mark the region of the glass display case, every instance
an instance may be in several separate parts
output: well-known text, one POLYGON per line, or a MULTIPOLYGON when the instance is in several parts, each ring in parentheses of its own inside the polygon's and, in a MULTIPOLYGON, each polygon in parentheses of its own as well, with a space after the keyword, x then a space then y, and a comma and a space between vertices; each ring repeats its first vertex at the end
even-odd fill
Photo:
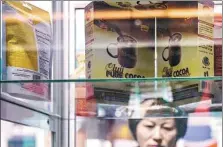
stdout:
POLYGON ((222 147, 222 1, 217 0, 179 1, 132 1, 124 0, 114 1, 110 0, 98 1, 1 1, 1 81, 0 113, 1 147, 89 147, 93 146, 102 147, 120 147, 124 146, 133 147, 148 147, 152 146, 163 147, 222 147))

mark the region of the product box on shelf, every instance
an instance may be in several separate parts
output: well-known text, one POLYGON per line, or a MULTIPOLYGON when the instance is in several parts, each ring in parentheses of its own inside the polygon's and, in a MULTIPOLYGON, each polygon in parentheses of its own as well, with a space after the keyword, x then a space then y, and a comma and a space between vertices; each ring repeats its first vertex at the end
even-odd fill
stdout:
MULTIPOLYGON (((101 1, 95 1, 87 5, 85 9, 85 44, 86 48, 85 53, 86 78, 89 79, 133 78, 137 78, 154 77, 154 37, 155 33, 154 29, 155 21, 154 17, 145 19, 138 19, 134 18, 132 12, 133 6, 129 5, 128 10, 124 7, 120 6, 121 2, 101 1)), ((94 90, 94 95, 99 103, 113 103, 117 102, 121 99, 124 99, 123 94, 127 102, 128 97, 124 94, 129 92, 129 88, 124 82, 118 81, 116 82, 100 82, 92 83, 94 90), (97 88, 102 88, 99 92, 97 88), (105 94, 101 99, 101 94, 105 94)))
POLYGON ((170 82, 171 84, 173 99, 173 101, 174 105, 178 106, 183 105, 188 105, 194 106, 200 103, 210 104, 213 103, 222 103, 222 81, 218 80, 218 81, 209 80, 203 81, 196 81, 190 80, 192 81, 180 81, 170 82))
MULTIPOLYGON (((214 75, 217 76, 222 76, 222 15, 218 16, 215 16, 215 20, 214 33, 214 64, 214 75)), ((218 96, 211 102, 216 103, 222 103, 222 80, 216 80, 215 82, 216 86, 216 90, 218 90, 218 96)))
POLYGON ((106 113, 109 111, 109 113, 115 115, 115 113, 113 113, 113 111, 115 112, 116 109, 122 106, 126 106, 128 104, 129 98, 129 93, 126 91, 119 90, 115 89, 110 89, 93 87, 92 84, 88 83, 82 83, 84 84, 79 84, 75 86, 75 91, 76 111, 76 115, 81 116, 99 116, 99 115, 102 117, 101 113, 100 115, 101 112, 102 111, 106 113))
POLYGON ((220 15, 218 17, 218 15, 214 17, 214 72, 215 76, 222 76, 222 14, 220 15))
POLYGON ((72 94, 71 93, 71 98, 74 99, 75 102, 74 102, 76 106, 75 107, 76 110, 75 113, 77 116, 81 116, 92 117, 96 116, 97 110, 96 111, 97 103, 94 94, 93 88, 91 83, 86 82, 85 84, 84 82, 82 83, 83 82, 79 83, 71 84, 70 86, 72 94))
POLYGON ((123 105, 127 105, 129 100, 130 94, 129 92, 121 90, 114 89, 100 88, 94 88, 94 95, 97 99, 98 104, 99 103, 108 104, 123 105))
POLYGON ((222 38, 215 38, 214 53, 214 75, 217 76, 222 76, 222 38))
MULTIPOLYGON (((51 43, 52 41, 50 16, 48 12, 28 3, 21 1, 3 1, 2 10, 3 15, 2 19, 3 21, 2 26, 2 59, 1 68, 2 72, 1 79, 10 81, 11 80, 49 80, 51 72, 51 43)), ((50 83, 21 83, 15 82, 17 83, 11 83, 3 84, 2 91, 16 97, 28 99, 41 100, 46 101, 50 101, 50 83)))
POLYGON ((215 58, 214 62, 214 66, 215 76, 222 76, 222 17, 220 17, 221 19, 220 21, 219 18, 215 18, 214 34, 214 60, 215 58))
POLYGON ((124 10, 120 8, 112 6, 105 2, 99 1, 101 2, 93 2, 88 5, 85 9, 85 17, 86 39, 86 78, 90 79, 103 78, 135 78, 154 77, 154 18, 148 19, 137 19, 131 18, 131 10, 124 10), (120 17, 119 13, 123 13, 124 17, 120 17))
POLYGON ((93 117, 97 115, 97 104, 95 99, 94 98, 90 99, 82 98, 75 98, 75 106, 76 110, 75 112, 77 116, 82 116, 93 117))
MULTIPOLYGON (((179 1, 180 2, 169 1, 165 3, 166 7, 166 17, 157 17, 157 57, 158 77, 201 77, 214 76, 214 8, 214 3, 209 0, 203 1, 189 1, 191 2, 179 1)), ((205 81, 181 81, 179 82, 172 82, 173 96, 174 103, 177 105, 183 105, 200 102, 207 99, 210 104, 213 97, 214 99, 213 82, 205 81), (206 86, 204 85, 208 85, 208 91, 205 90, 206 86)))
POLYGON ((179 81, 177 82, 171 82, 172 91, 173 95, 173 103, 178 106, 183 105, 192 104, 196 104, 202 103, 211 104, 211 102, 214 98, 216 93, 215 90, 216 87, 214 82, 212 81, 196 81, 198 82, 190 81, 179 81))
POLYGON ((214 76, 214 42, 213 38, 214 32, 214 3, 211 1, 204 0, 206 1, 176 1, 178 2, 171 1, 166 3, 167 10, 167 16, 163 17, 157 18, 157 45, 158 77, 201 77, 214 76))

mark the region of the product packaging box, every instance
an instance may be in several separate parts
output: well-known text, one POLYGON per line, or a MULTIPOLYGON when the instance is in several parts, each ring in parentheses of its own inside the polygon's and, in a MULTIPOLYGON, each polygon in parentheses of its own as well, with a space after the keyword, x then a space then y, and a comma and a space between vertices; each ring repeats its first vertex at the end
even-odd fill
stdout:
MULTIPOLYGON (((51 26, 51 21, 49 12, 23 1, 3 1, 2 4, 2 43, 1 54, 2 58, 1 67, 1 79, 4 80, 11 81, 15 80, 19 81, 24 80, 32 80, 36 81, 41 80, 49 80, 51 77, 51 62, 52 57, 51 50, 52 37, 51 26)), ((17 97, 32 100, 50 101, 50 84, 42 82, 43 83, 38 82, 28 83, 17 82, 13 83, 7 83, 2 85, 2 93, 17 97)))
MULTIPOLYGON (((214 37, 214 68, 214 75, 217 76, 222 76, 222 16, 215 16, 214 37)), ((214 98, 212 102, 215 103, 222 103, 222 80, 216 80, 215 82, 216 86, 216 90, 218 93, 217 92, 215 99, 214 98)))
POLYGON ((91 117, 95 117, 97 114, 97 104, 95 99, 90 99, 88 100, 84 98, 75 98, 75 102, 76 106, 75 105, 76 110, 75 114, 77 115, 75 116, 82 116, 91 117))
POLYGON ((217 38, 215 39, 214 52, 214 75, 217 76, 222 76, 222 38, 217 38))
POLYGON ((167 12, 165 18, 157 18, 157 45, 158 77, 201 77, 214 76, 214 43, 213 39, 214 31, 214 2, 205 0, 203 1, 187 1, 189 2, 182 1, 176 1, 178 2, 171 1, 166 3, 167 8, 166 10, 167 12))
MULTIPOLYGON (((139 11, 134 7, 137 5, 137 1, 133 1, 130 3, 126 2, 108 1, 94 1, 85 7, 85 30, 86 48, 85 52, 86 74, 85 73, 87 79, 102 79, 109 78, 107 79, 118 78, 139 78, 154 77, 154 53, 155 27, 154 29, 155 21, 154 17, 151 18, 137 19, 133 17, 133 11, 139 11)), ((92 83, 92 87, 94 88, 94 95, 96 98, 98 103, 121 103, 121 105, 127 105, 129 88, 126 83, 117 81, 118 82, 100 82, 92 83), (125 102, 119 102, 122 98, 125 102)))
POLYGON ((94 91, 94 95, 97 99, 98 104, 99 103, 108 104, 123 105, 127 105, 130 97, 130 93, 126 91, 114 89, 99 88, 95 88, 94 91))
POLYGON ((214 27, 214 72, 215 76, 222 76, 222 16, 215 16, 214 23, 215 24, 214 27))
POLYGON ((180 81, 176 82, 171 82, 172 91, 173 95, 173 101, 174 105, 179 106, 184 105, 188 105, 193 104, 190 106, 195 106, 195 104, 203 103, 210 104, 212 103, 210 102, 214 99, 215 95, 215 89, 216 87, 214 82, 212 81, 195 81, 197 82, 191 81, 180 81))
POLYGON ((132 18, 131 10, 119 8, 112 5, 108 3, 100 1, 101 2, 93 2, 88 5, 85 9, 85 17, 86 39, 86 78, 90 79, 109 78, 135 78, 154 77, 154 18, 148 19, 136 19, 132 18), (123 15, 118 14, 123 12, 123 15))
MULTIPOLYGON (((166 13, 165 17, 157 17, 157 57, 158 77, 201 77, 214 76, 214 31, 214 3, 211 1, 204 0, 206 1, 189 1, 191 2, 179 1, 175 2, 173 1, 169 1, 165 3, 166 7, 166 13)), ((171 82, 172 87, 173 91, 173 102, 177 105, 184 105, 203 101, 204 100, 209 100, 205 102, 211 102, 211 100, 214 96, 213 86, 214 86, 213 82, 207 81, 200 81, 187 81, 171 82)))

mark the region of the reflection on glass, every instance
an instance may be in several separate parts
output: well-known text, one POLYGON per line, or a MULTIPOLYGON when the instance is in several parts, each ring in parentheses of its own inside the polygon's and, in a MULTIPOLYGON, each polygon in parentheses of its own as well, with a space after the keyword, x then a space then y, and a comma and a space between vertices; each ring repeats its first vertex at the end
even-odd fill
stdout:
POLYGON ((51 132, 37 128, 25 126, 18 124, 13 123, 2 120, 1 121, 1 147, 52 147, 52 136, 51 132))
POLYGON ((222 107, 222 97, 221 88, 216 81, 208 80, 209 81, 198 80, 188 81, 178 81, 122 82, 100 82, 76 83, 75 88, 76 94, 71 98, 75 98, 76 104, 76 143, 77 147, 97 145, 103 147, 114 147, 127 146, 132 147, 139 146, 141 147, 146 146, 179 147, 192 147, 196 146, 201 147, 207 146, 220 147, 222 140, 220 137, 223 131, 216 131, 222 127, 221 121, 222 107), (193 132, 202 132, 202 136, 193 132))
MULTIPOLYGON (((215 18, 221 18, 221 7, 215 7, 212 2, 205 4, 194 1, 193 2, 183 1, 179 2, 141 1, 121 2, 105 0, 107 1, 98 1, 85 6, 80 1, 76 2, 84 8, 76 10, 75 19, 75 38, 69 38, 73 48, 68 48, 71 60, 65 59, 65 61, 57 61, 59 65, 69 62, 72 73, 69 78, 71 79, 84 78, 91 79, 110 78, 108 79, 121 78, 168 77, 212 77, 217 75, 214 73, 213 42, 214 28, 215 18), (94 6, 93 9, 89 10, 91 4, 94 6), (74 63, 75 59, 77 61, 75 66, 74 63)), ((40 65, 44 65, 41 69, 44 75, 51 65, 45 64, 45 57, 49 56, 42 47, 39 55, 43 56, 40 65)), ((43 2, 32 1, 31 3, 44 10, 51 11, 51 1, 43 2)), ((29 64, 29 66, 35 66, 31 69, 37 70, 37 62, 30 64, 30 61, 17 63, 18 64, 29 64)), ((51 14, 50 17, 54 16, 55 20, 63 20, 62 14, 51 14)), ((38 39, 46 44, 49 39, 49 35, 44 35, 45 40, 38 39)), ((17 47, 19 46, 14 44, 12 39, 9 44, 17 47)), ((63 80, 62 77, 55 77, 52 79, 63 80)), ((39 80, 38 76, 34 76, 33 80, 39 80)), ((21 37, 27 36, 25 32, 17 34, 25 34, 21 37)), ((54 50, 57 55, 59 50, 54 50)), ((47 78, 41 78, 41 80, 47 80, 47 78)), ((10 40, 11 35, 7 36, 10 40)), ((6 80, 12 80, 14 79, 3 79, 6 80)), ((23 80, 21 78, 15 80, 23 80)), ((58 54, 63 53, 63 50, 58 54)), ((23 61, 23 58, 18 60, 23 61)), ((37 56, 36 53, 33 58, 37 56)))
POLYGON ((77 124, 78 126, 76 131, 77 135, 77 139, 76 143, 77 147, 80 147, 96 145, 100 147, 117 147, 124 146, 133 147, 138 146, 142 147, 146 146, 179 147, 195 147, 193 146, 202 147, 206 146, 215 147, 221 147, 222 143, 222 121, 221 117, 222 113, 215 112, 211 113, 207 113, 205 117, 198 118, 191 116, 194 114, 190 114, 188 118, 156 118, 134 119, 127 120, 123 119, 110 120, 112 119, 101 120, 94 118, 86 118, 77 117, 77 124))
POLYGON ((76 83, 72 90, 75 91, 75 96, 73 93, 70 97, 75 98, 76 104, 76 114, 82 116, 97 116, 103 118, 127 118, 131 117, 136 118, 140 118, 144 117, 145 113, 150 114, 150 117, 163 116, 161 117, 169 116, 173 116, 177 117, 186 116, 178 108, 184 109, 184 111, 189 112, 201 112, 220 111, 223 109, 220 107, 222 100, 222 96, 221 87, 217 81, 208 81, 171 81, 149 82, 100 82, 76 83))
MULTIPOLYGON (((28 105, 36 108, 37 109, 38 109, 49 112, 53 112, 53 98, 51 95, 51 93, 48 93, 47 99, 38 97, 41 96, 36 94, 31 93, 27 93, 24 95, 20 94, 24 92, 24 89, 18 87, 22 85, 41 85, 48 84, 49 86, 49 83, 32 82, 24 83, 18 82, 16 83, 2 83, 1 85, 2 89, 1 98, 6 99, 10 101, 16 100, 19 102, 24 102, 25 105, 28 105), (8 92, 4 91, 4 88, 7 87, 11 88, 11 92, 8 92), (12 85, 15 86, 17 86, 18 89, 12 89, 12 85), (19 94, 18 92, 19 90, 19 94)), ((34 88, 36 87, 31 87, 34 88)), ((37 88, 36 90, 38 90, 37 88)))
POLYGON ((214 2, 210 1, 207 3, 186 1, 176 2, 162 2, 156 1, 152 2, 134 1, 128 2, 122 1, 118 2, 108 1, 98 1, 91 3, 85 7, 85 31, 80 34, 85 34, 86 66, 86 78, 90 79, 111 78, 132 78, 157 77, 209 77, 216 76, 214 72, 214 44, 213 40, 214 30, 214 16, 220 12, 215 10, 214 2), (131 38, 130 40, 125 38, 131 38))

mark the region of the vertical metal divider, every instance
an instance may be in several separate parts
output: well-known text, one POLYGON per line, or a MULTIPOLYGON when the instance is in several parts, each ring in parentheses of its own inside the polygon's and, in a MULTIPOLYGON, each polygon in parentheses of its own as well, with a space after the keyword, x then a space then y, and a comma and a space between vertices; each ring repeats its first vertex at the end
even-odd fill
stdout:
MULTIPOLYGON (((63 45, 63 20, 62 16, 63 8, 63 1, 56 1, 52 0, 53 21, 53 44, 52 49, 53 51, 52 56, 53 56, 52 60, 53 64, 52 62, 53 69, 52 67, 53 73, 52 80, 55 79, 62 79, 63 77, 62 69, 63 67, 62 63, 63 63, 62 53, 63 45)), ((53 108, 53 112, 56 113, 61 116, 61 118, 55 120, 55 130, 56 130, 53 136, 53 147, 63 147, 63 133, 62 135, 63 125, 62 121, 63 117, 62 112, 63 86, 62 88, 63 84, 61 83, 51 83, 53 90, 52 94, 53 98, 53 103, 54 107, 53 108)))
MULTIPOLYGON (((65 79, 69 79, 69 40, 70 40, 69 36, 70 32, 69 27, 69 5, 70 1, 63 1, 62 8, 63 9, 62 13, 63 32, 62 36, 63 36, 62 60, 63 64, 61 69, 63 69, 62 78, 65 79)), ((69 147, 70 134, 69 133, 70 127, 69 122, 70 124, 69 108, 70 110, 70 99, 69 94, 70 90, 69 88, 70 82, 65 82, 67 83, 63 83, 62 100, 62 140, 62 147, 69 147)))
MULTIPOLYGON (((71 42, 70 39, 75 37, 74 32, 71 32, 73 25, 71 27, 74 16, 71 5, 69 5, 73 3, 69 1, 53 1, 54 29, 53 27, 54 39, 54 61, 53 65, 54 79, 58 79, 62 80, 64 79, 68 80, 70 71, 69 65, 70 63, 70 59, 69 55, 71 47, 75 48, 74 47, 71 42)), ((57 120, 57 131, 55 135, 54 142, 55 147, 75 147, 75 116, 71 118, 72 114, 71 107, 72 99, 71 97, 74 92, 72 93, 71 89, 76 83, 65 82, 67 83, 60 83, 54 84, 53 89, 54 98, 56 102, 56 106, 54 108, 54 112, 58 112, 61 116, 61 120, 57 120), (70 139, 72 138, 74 137, 74 140, 70 139)), ((75 105, 74 110, 75 112, 75 105)))

